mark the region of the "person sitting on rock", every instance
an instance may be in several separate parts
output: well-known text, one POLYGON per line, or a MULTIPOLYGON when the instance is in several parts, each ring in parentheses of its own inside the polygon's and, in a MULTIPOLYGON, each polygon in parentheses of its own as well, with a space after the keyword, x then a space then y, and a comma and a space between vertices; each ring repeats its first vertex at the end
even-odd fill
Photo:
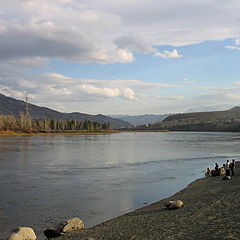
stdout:
POLYGON ((208 167, 206 172, 205 175, 207 177, 213 175, 211 173, 211 169, 208 167))

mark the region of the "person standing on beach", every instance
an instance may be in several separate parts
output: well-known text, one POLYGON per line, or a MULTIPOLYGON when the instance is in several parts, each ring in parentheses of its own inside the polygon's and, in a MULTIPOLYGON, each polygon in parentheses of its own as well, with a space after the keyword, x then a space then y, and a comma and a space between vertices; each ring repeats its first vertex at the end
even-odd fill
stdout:
POLYGON ((232 161, 229 166, 231 170, 231 175, 234 176, 235 160, 236 159, 232 159, 232 161))
POLYGON ((228 168, 230 164, 229 160, 227 160, 226 165, 227 169, 228 168))
MULTIPOLYGON (((230 176, 230 169, 229 164, 227 164, 229 165, 225 164, 226 176, 230 176)), ((229 160, 228 161, 229 163, 229 160)))

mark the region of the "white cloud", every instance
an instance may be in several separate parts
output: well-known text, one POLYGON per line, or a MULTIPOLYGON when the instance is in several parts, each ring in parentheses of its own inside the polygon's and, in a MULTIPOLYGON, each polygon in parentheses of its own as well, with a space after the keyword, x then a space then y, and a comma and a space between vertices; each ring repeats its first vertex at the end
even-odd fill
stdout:
POLYGON ((156 99, 164 101, 179 101, 183 99, 184 99, 184 97, 180 95, 159 95, 155 97, 157 98, 156 99))
POLYGON ((224 96, 232 100, 240 100, 240 95, 237 93, 225 93, 224 96))
POLYGON ((18 99, 23 100, 24 98, 24 92, 20 91, 14 90, 10 87, 5 86, 1 84, 0 85, 0 92, 5 95, 10 97, 14 97, 18 99))
POLYGON ((72 91, 68 88, 64 88, 56 86, 58 85, 53 84, 52 85, 48 85, 42 86, 42 90, 43 90, 50 95, 55 95, 53 96, 60 95, 58 96, 63 97, 65 95, 71 95, 72 93, 72 91))
MULTIPOLYGON (((216 4, 216 0, 205 0, 201 1, 189 0, 184 1, 174 0, 169 1, 159 0, 150 0, 114 1, 104 0, 100 1, 92 0, 87 1, 77 0, 50 0, 17 0, 5 1, 1 0, 0 31, 0 59, 4 61, 16 59, 47 58, 56 58, 68 61, 108 63, 121 62, 132 62, 134 58, 134 52, 141 53, 148 53, 165 58, 177 58, 181 57, 176 48, 171 51, 167 50, 160 52, 153 46, 181 46, 209 40, 221 40, 239 36, 239 16, 240 4, 238 0, 226 1, 220 0, 221 4, 216 4)), ((231 49, 238 49, 239 38, 231 49)))
POLYGON ((135 93, 132 89, 128 88, 116 88, 102 87, 98 87, 93 85, 87 84, 82 84, 77 87, 82 91, 90 94, 94 94, 102 96, 111 98, 118 97, 123 97, 131 100, 136 99, 135 93))
POLYGON ((174 50, 172 51, 165 50, 162 54, 161 52, 156 52, 154 55, 158 57, 167 58, 180 58, 183 56, 181 55, 180 55, 176 49, 172 49, 174 50))
POLYGON ((234 50, 240 50, 240 47, 234 46, 225 46, 225 48, 226 48, 234 50))
POLYGON ((238 37, 235 41, 235 44, 234 42, 235 45, 230 45, 224 47, 230 49, 235 50, 240 50, 240 40, 238 37))
POLYGON ((188 84, 194 84, 196 82, 193 80, 191 80, 187 78, 184 78, 183 81, 183 83, 188 84))
POLYGON ((101 83, 113 85, 131 86, 142 88, 146 90, 146 89, 150 89, 167 88, 175 88, 182 87, 182 85, 177 84, 165 83, 151 82, 147 82, 139 80, 114 80, 110 82, 111 81, 101 80, 85 80, 88 81, 101 83))
POLYGON ((134 52, 147 53, 154 53, 156 50, 139 35, 137 34, 130 34, 126 35, 122 35, 118 37, 114 40, 114 42, 118 47, 123 49, 127 49, 134 52))
POLYGON ((38 86, 29 81, 24 79, 20 79, 19 81, 19 85, 24 88, 29 89, 37 87, 38 86))
POLYGON ((65 76, 62 74, 50 72, 51 73, 47 73, 43 75, 48 79, 49 79, 53 82, 58 83, 64 83, 68 84, 70 83, 74 83, 74 80, 70 78, 65 76))
POLYGON ((139 80, 127 80, 123 79, 111 80, 83 79, 75 79, 56 72, 33 74, 25 73, 20 70, 16 71, 8 71, 11 69, 1 69, 2 65, 0 65, 0 70, 5 77, 0 77, 0 92, 19 99, 19 95, 21 99, 26 90, 30 96, 31 94, 31 103, 48 107, 67 112, 72 111, 78 111, 91 112, 91 110, 86 107, 85 111, 80 109, 87 103, 91 103, 91 107, 92 111, 104 112, 110 109, 109 106, 118 102, 125 106, 129 104, 131 105, 138 104, 143 105, 144 98, 147 101, 154 98, 154 94, 160 90, 158 89, 173 89, 181 87, 181 85, 165 83, 146 82, 139 80), (96 106, 101 103, 102 104, 98 111, 96 106), (62 109, 64 105, 66 109, 62 109))
POLYGON ((162 83, 149 83, 138 80, 108 80, 86 79, 73 79, 58 73, 51 73, 35 75, 27 75, 23 78, 18 77, 19 72, 6 75, 8 82, 0 80, 0 92, 6 95, 22 100, 26 90, 30 98, 31 103, 52 108, 61 111, 67 112, 76 111, 96 114, 97 113, 107 114, 112 113, 126 113, 137 114, 156 113, 183 112, 191 108, 219 105, 221 103, 230 106, 238 105, 240 99, 239 95, 240 87, 238 81, 233 85, 218 88, 210 87, 202 87, 200 93, 195 93, 191 96, 183 95, 179 85, 174 85, 162 83), (32 88, 33 84, 38 87, 32 88))
POLYGON ((239 105, 240 96, 239 95, 240 87, 237 82, 233 85, 231 85, 224 87, 205 87, 201 88, 206 90, 206 91, 193 97, 192 104, 196 106, 200 104, 203 105, 217 105, 220 103, 224 103, 225 105, 229 105, 234 106, 239 105))
POLYGON ((152 0, 112 1, 110 4, 108 0, 104 0, 100 3, 96 0, 89 0, 88 3, 92 6, 97 6, 104 11, 110 11, 114 14, 121 16, 122 20, 126 27, 125 32, 128 34, 132 34, 134 28, 136 32, 141 33, 143 38, 148 42, 154 43, 151 46, 164 45, 183 45, 195 43, 207 40, 220 40, 233 37, 239 32, 238 27, 239 12, 240 4, 238 0, 229 1, 227 2, 223 0, 216 2, 216 0, 204 0, 200 1, 192 0, 181 1, 177 0, 166 1, 162 0, 152 0))
POLYGON ((4 61, 5 63, 17 67, 15 66, 26 68, 41 68, 46 67, 49 62, 48 59, 40 57, 32 57, 28 58, 16 58, 10 59, 6 61, 4 61))
POLYGON ((133 100, 137 100, 136 94, 135 94, 134 90, 133 90, 130 88, 125 88, 123 89, 122 90, 122 94, 125 98, 133 100))
POLYGON ((1 7, 0 24, 1 28, 0 35, 1 46, 0 47, 0 59, 4 60, 9 59, 38 57, 59 58, 72 61, 89 62, 126 62, 126 57, 128 57, 127 61, 129 61, 129 54, 128 56, 114 45, 108 35, 115 31, 113 27, 117 27, 121 22, 120 17, 109 13, 105 13, 97 9, 90 8, 73 0, 69 1, 52 1, 42 0, 16 1, 4 2, 1 7))
POLYGON ((119 47, 125 49, 127 49, 134 52, 145 53, 145 54, 150 53, 154 54, 154 56, 165 58, 180 58, 183 56, 181 55, 180 55, 176 49, 172 49, 174 50, 172 51, 165 50, 163 53, 159 52, 156 48, 152 47, 150 43, 148 43, 140 36, 132 34, 133 35, 127 36, 121 36, 116 39, 115 40, 115 44, 119 47))

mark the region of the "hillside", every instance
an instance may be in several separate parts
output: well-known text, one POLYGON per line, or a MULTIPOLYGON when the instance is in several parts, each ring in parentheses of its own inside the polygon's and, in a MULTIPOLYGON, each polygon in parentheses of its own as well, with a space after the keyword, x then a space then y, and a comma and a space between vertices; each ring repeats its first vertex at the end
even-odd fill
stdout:
MULTIPOLYGON (((92 115, 83 113, 76 112, 70 113, 62 113, 45 107, 41 107, 31 104, 29 104, 29 109, 31 117, 35 120, 43 120, 45 119, 50 120, 52 119, 57 120, 61 120, 72 119, 82 121, 89 120, 101 123, 105 123, 110 122, 110 123, 113 128, 129 127, 132 125, 131 124, 127 122, 120 119, 113 118, 100 114, 96 115, 92 115)), ((7 115, 12 114, 17 117, 19 117, 21 112, 24 112, 25 106, 25 102, 9 97, 6 96, 0 93, 0 114, 7 115)))
POLYGON ((162 121, 152 125, 151 128, 158 129, 178 130, 187 131, 240 131, 240 107, 235 107, 225 111, 203 112, 176 114, 171 115, 162 121))
POLYGON ((115 118, 121 119, 130 123, 133 125, 137 126, 147 124, 152 124, 162 120, 169 116, 169 114, 160 115, 150 114, 146 114, 142 115, 133 116, 127 115, 112 115, 112 117, 117 117, 115 118))

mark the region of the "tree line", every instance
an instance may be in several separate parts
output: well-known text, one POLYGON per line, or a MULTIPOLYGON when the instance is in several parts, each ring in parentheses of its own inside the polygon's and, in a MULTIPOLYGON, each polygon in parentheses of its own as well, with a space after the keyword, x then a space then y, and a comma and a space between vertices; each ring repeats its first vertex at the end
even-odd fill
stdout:
POLYGON ((76 131, 88 131, 92 132, 97 131, 107 131, 111 130, 111 127, 109 122, 105 123, 94 122, 89 120, 82 121, 76 120, 53 120, 55 119, 49 120, 32 120, 30 116, 27 114, 21 113, 20 118, 16 118, 12 115, 0 115, 0 130, 7 131, 25 132, 29 133, 34 132, 53 132, 76 131))

